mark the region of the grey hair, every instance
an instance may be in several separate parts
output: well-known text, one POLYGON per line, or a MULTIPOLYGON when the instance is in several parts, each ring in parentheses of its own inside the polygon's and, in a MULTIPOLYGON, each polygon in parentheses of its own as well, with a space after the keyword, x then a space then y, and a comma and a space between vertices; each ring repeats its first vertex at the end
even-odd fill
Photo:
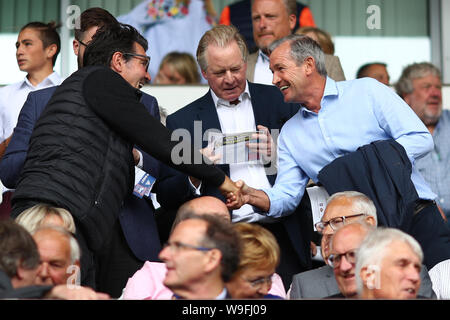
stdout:
MULTIPOLYGON (((287 11, 288 15, 291 15, 292 14, 297 16, 297 4, 296 0, 282 0, 283 4, 284 4, 287 11)), ((252 7, 255 0, 252 0, 252 2, 251 0, 252 7)))
POLYGON ((397 229, 391 228, 378 227, 369 233, 364 240, 356 253, 356 257, 355 274, 358 294, 361 295, 363 288, 363 283, 360 274, 363 267, 370 266, 380 266, 382 259, 383 259, 390 244, 395 241, 402 241, 409 245, 422 263, 423 257, 423 252, 419 243, 411 236, 397 229))
POLYGON ((412 81, 415 79, 424 77, 430 75, 437 76, 441 80, 441 72, 437 67, 430 63, 426 62, 420 63, 414 63, 409 65, 403 70, 401 75, 398 81, 395 85, 395 88, 398 95, 403 98, 407 94, 412 93, 413 89, 412 81))
POLYGON ((243 62, 247 62, 248 55, 248 51, 246 43, 244 39, 235 26, 218 25, 213 28, 205 33, 200 40, 198 46, 196 55, 198 63, 202 71, 206 71, 208 67, 208 63, 206 58, 206 54, 208 46, 213 45, 222 48, 224 48, 231 44, 234 40, 236 42, 241 52, 243 62))
POLYGON ((348 199, 352 201, 352 208, 355 213, 363 213, 373 217, 376 226, 378 224, 376 208, 372 200, 364 194, 360 192, 354 191, 342 191, 344 192, 339 192, 332 195, 327 201, 327 206, 331 202, 335 200, 340 198, 344 198, 348 199))
POLYGON ((75 262, 80 260, 81 256, 81 250, 77 240, 76 239, 69 231, 64 228, 57 226, 51 225, 48 225, 37 228, 32 234, 34 235, 39 232, 47 230, 50 230, 55 231, 59 233, 67 239, 69 240, 70 249, 71 263, 71 264, 75 264, 75 262))
POLYGON ((325 66, 325 57, 323 51, 317 42, 309 37, 304 35, 293 34, 277 40, 272 43, 269 47, 269 52, 273 52, 276 48, 285 42, 289 42, 290 46, 290 53, 295 62, 299 66, 309 57, 314 58, 317 72, 322 76, 327 76, 327 72, 325 66))

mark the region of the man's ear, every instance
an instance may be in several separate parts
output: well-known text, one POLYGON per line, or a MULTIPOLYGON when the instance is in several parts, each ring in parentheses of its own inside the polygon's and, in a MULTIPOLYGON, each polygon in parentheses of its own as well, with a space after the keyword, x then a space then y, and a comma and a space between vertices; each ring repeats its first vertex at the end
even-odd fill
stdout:
POLYGON ((380 285, 379 272, 379 267, 375 265, 371 265, 367 266, 364 266, 362 269, 361 267, 360 276, 364 285, 370 290, 379 289, 380 285))
POLYGON ((315 60, 311 55, 304 60, 305 71, 307 76, 309 76, 316 68, 315 60))
POLYGON ((110 64, 111 69, 115 71, 120 74, 121 73, 122 73, 125 61, 122 53, 117 51, 112 56, 110 64))
POLYGON ((372 225, 370 226, 375 226, 376 228, 376 224, 375 219, 373 216, 366 216, 365 219, 367 224, 372 225))
POLYGON ((53 58, 57 51, 57 46, 56 44, 52 44, 50 45, 45 49, 47 53, 47 58, 52 59, 53 59, 53 58))
POLYGON ((80 46, 79 42, 75 39, 74 41, 73 39, 73 50, 75 55, 78 56, 79 54, 79 46, 80 46))
POLYGON ((217 268, 220 264, 222 258, 222 254, 220 250, 215 248, 207 252, 207 256, 206 258, 208 259, 206 263, 205 270, 207 272, 209 272, 217 268))
POLYGON ((295 14, 290 14, 288 18, 290 30, 293 32, 296 24, 297 18, 295 14))
POLYGON ((405 94, 403 98, 405 102, 409 105, 410 105, 411 101, 411 97, 412 93, 407 93, 409 94, 405 94))

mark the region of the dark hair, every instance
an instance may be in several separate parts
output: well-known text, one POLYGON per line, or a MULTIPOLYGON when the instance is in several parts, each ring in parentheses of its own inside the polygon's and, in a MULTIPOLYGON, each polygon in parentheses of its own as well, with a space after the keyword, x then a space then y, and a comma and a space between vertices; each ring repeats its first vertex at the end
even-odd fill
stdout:
POLYGON ((228 282, 234 273, 238 268, 240 259, 241 249, 240 237, 237 231, 233 228, 231 224, 216 216, 210 215, 193 215, 188 219, 199 219, 207 222, 207 230, 200 244, 205 247, 216 248, 222 253, 221 266, 221 274, 223 282, 228 282))
POLYGON ((93 27, 99 27, 99 28, 113 24, 117 24, 118 22, 115 17, 106 10, 98 7, 93 7, 95 8, 90 8, 82 12, 79 18, 79 24, 80 28, 75 28, 74 35, 76 40, 83 40, 84 34, 86 31, 93 27))
POLYGON ((57 30, 60 26, 53 21, 47 24, 40 22, 31 22, 22 27, 20 31, 21 32, 26 29, 33 29, 39 31, 39 37, 43 44, 44 49, 54 44, 57 46, 57 50, 52 60, 53 66, 55 65, 57 57, 60 51, 61 46, 61 42, 60 37, 57 30))
MULTIPOLYGON (((86 48, 83 59, 83 66, 98 65, 109 66, 113 55, 116 52, 129 53, 135 53, 135 42, 142 46, 146 52, 148 48, 148 42, 135 28, 129 25, 118 23, 118 24, 101 27, 94 36, 92 40, 86 48)), ((124 56, 125 61, 132 58, 128 56, 124 56)))
POLYGON ((37 246, 32 237, 26 229, 16 223, 12 220, 0 221, 0 269, 7 274, 10 279, 17 274, 17 268, 20 266, 29 270, 37 268, 40 262, 40 257, 37 246))
POLYGON ((386 63, 378 62, 371 62, 373 63, 368 63, 361 66, 358 70, 356 76, 357 79, 361 78, 366 77, 366 73, 369 68, 374 65, 380 65, 386 67, 387 67, 387 65, 386 63))

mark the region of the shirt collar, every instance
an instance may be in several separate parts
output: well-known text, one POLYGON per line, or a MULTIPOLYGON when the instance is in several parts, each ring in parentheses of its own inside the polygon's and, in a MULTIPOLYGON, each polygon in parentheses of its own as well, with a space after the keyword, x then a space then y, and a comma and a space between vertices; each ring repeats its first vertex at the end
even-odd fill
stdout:
POLYGON ((259 54, 259 56, 263 62, 265 62, 269 63, 270 61, 269 57, 264 53, 263 52, 262 50, 258 50, 259 54))
MULTIPOLYGON (((210 90, 214 104, 216 107, 217 109, 219 106, 230 107, 235 107, 235 105, 230 105, 229 101, 224 100, 220 98, 215 94, 213 90, 210 90)), ((248 81, 246 81, 246 86, 244 92, 240 95, 238 99, 242 102, 245 99, 251 99, 248 83, 248 81)))
POLYGON ((33 86, 26 76, 25 76, 23 81, 20 87, 27 86, 31 87, 32 88, 36 88, 40 86, 56 86, 60 84, 62 79, 61 78, 56 72, 54 72, 51 74, 40 83, 36 86, 33 86))
MULTIPOLYGON (((338 96, 339 94, 337 86, 336 81, 335 81, 327 76, 326 78, 326 82, 323 95, 321 101, 322 101, 328 97, 334 96, 338 96)), ((305 107, 302 104, 301 109, 303 116, 307 116, 309 114, 316 114, 305 107)))

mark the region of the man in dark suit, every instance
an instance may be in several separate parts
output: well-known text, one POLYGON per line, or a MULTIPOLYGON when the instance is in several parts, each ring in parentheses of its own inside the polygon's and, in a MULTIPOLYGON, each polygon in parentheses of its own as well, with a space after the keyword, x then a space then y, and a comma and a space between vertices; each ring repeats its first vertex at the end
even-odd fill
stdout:
MULTIPOLYGON (((141 199, 131 194, 126 197, 119 215, 119 220, 116 225, 110 241, 105 247, 99 258, 96 279, 90 277, 86 272, 82 273, 82 283, 93 286, 97 283, 98 289, 109 294, 114 297, 119 297, 129 277, 142 267, 145 261, 159 261, 158 256, 161 246, 154 216, 154 209, 151 199, 145 197, 141 199)), ((22 109, 10 144, 0 164, 0 177, 7 188, 15 188, 25 161, 29 145, 29 141, 35 124, 57 87, 52 87, 33 92, 28 97, 22 109)), ((76 31, 73 45, 74 53, 76 54, 79 68, 83 65, 83 56, 85 48, 99 27, 112 23, 117 23, 114 17, 104 10, 99 8, 92 8, 83 12, 81 16, 81 28, 76 31)), ((155 178, 159 176, 159 161, 144 152, 133 149, 135 164, 155 178)), ((141 101, 151 115, 159 120, 160 118, 158 104, 155 98, 143 93, 141 101)), ((86 254, 87 250, 83 250, 81 261, 83 266, 89 258, 86 254)), ((82 240, 79 244, 83 246, 82 240)))
MULTIPOLYGON (((168 116, 166 124, 169 129, 186 129, 198 150, 207 146, 206 131, 215 129, 225 134, 248 132, 259 130, 265 132, 258 134, 259 143, 257 145, 266 164, 230 163, 219 166, 233 180, 245 177, 251 180, 255 187, 270 186, 274 184, 277 170, 273 170, 275 158, 273 141, 269 131, 280 130, 283 124, 299 110, 295 104, 287 104, 282 101, 282 97, 275 87, 246 82, 246 61, 248 54, 245 42, 235 27, 220 25, 205 33, 200 41, 197 52, 197 59, 203 75, 207 80, 211 90, 207 94, 173 114, 168 116)), ((309 253, 309 241, 306 242, 307 248, 303 247, 305 242, 297 219, 303 215, 295 213, 285 219, 266 219, 250 206, 231 212, 233 222, 242 221, 261 224, 274 233, 282 250, 282 258, 281 265, 277 271, 282 277, 286 285, 290 283, 295 270, 306 270, 308 263, 309 253)), ((163 208, 174 210, 184 202, 198 195, 210 195, 224 200, 218 189, 200 181, 187 176, 167 167, 163 166, 161 170, 161 177, 157 186, 159 202, 163 208)), ((306 225, 312 229, 312 223, 306 225)))

